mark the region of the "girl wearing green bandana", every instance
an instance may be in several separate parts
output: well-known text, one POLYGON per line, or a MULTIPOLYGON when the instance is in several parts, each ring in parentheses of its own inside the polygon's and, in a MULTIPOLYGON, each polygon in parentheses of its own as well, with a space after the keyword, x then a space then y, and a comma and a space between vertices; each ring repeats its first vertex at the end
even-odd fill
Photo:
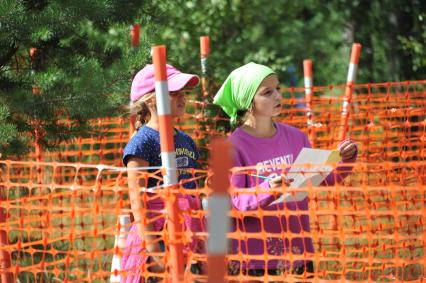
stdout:
MULTIPOLYGON (((252 277, 270 275, 278 279, 290 273, 300 275, 313 276, 314 269, 312 260, 314 253, 312 239, 303 234, 309 234, 308 198, 295 202, 287 202, 270 205, 280 194, 264 192, 271 188, 283 188, 289 185, 293 180, 286 180, 282 174, 285 167, 292 164, 303 147, 311 147, 306 135, 294 127, 274 121, 274 117, 278 116, 282 109, 282 101, 277 74, 267 66, 249 63, 234 70, 227 78, 214 98, 214 103, 220 106, 230 118, 231 125, 237 129, 228 137, 234 148, 234 167, 256 166, 257 170, 252 175, 242 171, 233 175, 231 181, 233 187, 248 189, 263 188, 261 193, 241 193, 232 195, 233 209, 240 211, 256 211, 248 216, 233 219, 232 232, 243 233, 248 236, 232 239, 232 252, 239 260, 230 261, 230 274, 235 275, 241 273, 252 277), (265 211, 277 211, 276 215, 271 215, 260 217, 254 215, 263 215, 265 211), (258 257, 263 254, 264 260, 258 257), (290 211, 299 211, 294 214, 290 211)), ((340 143, 339 148, 343 163, 355 163, 358 150, 356 144, 349 140, 340 143)), ((324 185, 332 185, 336 182, 341 182, 351 171, 351 165, 341 166, 324 181, 324 185)), ((258 279, 250 282, 264 282, 258 279)))

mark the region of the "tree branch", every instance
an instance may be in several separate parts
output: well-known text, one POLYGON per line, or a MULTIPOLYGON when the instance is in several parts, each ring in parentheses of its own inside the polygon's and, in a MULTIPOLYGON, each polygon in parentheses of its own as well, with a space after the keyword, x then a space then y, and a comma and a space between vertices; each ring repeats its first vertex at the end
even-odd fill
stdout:
POLYGON ((14 44, 15 45, 10 47, 10 48, 3 57, 0 57, 0 68, 1 68, 6 65, 9 61, 14 55, 17 52, 18 48, 19 47, 14 44))

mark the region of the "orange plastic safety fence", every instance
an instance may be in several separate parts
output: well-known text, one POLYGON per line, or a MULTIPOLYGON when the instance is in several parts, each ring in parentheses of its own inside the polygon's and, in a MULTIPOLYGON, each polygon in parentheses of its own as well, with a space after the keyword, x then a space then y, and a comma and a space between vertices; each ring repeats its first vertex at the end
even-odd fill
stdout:
MULTIPOLYGON (((228 256, 229 261, 234 261, 231 267, 229 279, 239 282, 247 280, 258 280, 264 282, 285 280, 285 282, 356 282, 400 282, 407 281, 424 282, 426 262, 426 161, 413 161, 402 164, 388 162, 372 163, 356 162, 350 176, 341 185, 292 189, 290 193, 307 192, 309 197, 309 209, 305 210, 286 207, 280 210, 265 210, 261 208, 249 211, 232 210, 231 215, 236 219, 242 220, 251 217, 259 219, 261 227, 258 232, 245 232, 242 226, 229 234, 231 239, 240 240, 254 239, 266 243, 274 238, 288 239, 287 248, 279 254, 269 250, 257 255, 246 256, 239 248, 237 253, 228 256), (239 268, 253 259, 262 260, 266 262, 277 260, 282 262, 280 273, 261 277, 251 276, 239 268), (298 275, 291 274, 290 267, 296 260, 306 260, 314 262, 314 274, 306 272, 298 275), (298 251, 291 241, 302 237, 312 238, 314 245, 314 252, 298 251), (281 233, 268 233, 263 218, 268 216, 276 218, 276 223, 282 223, 277 219, 285 219, 281 233), (310 232, 288 227, 291 216, 299 222, 302 215, 310 216, 310 232)), ((233 195, 265 193, 265 189, 259 188, 255 191, 233 188, 229 194, 233 195)), ((238 173, 247 174, 260 168, 241 168, 238 173)), ((267 192, 278 194, 283 190, 279 188, 267 192)))
MULTIPOLYGON (((52 151, 43 151, 41 155, 41 160, 48 162, 66 162, 92 164, 104 164, 121 166, 121 156, 125 145, 129 139, 127 118, 119 117, 111 117, 109 118, 101 118, 91 121, 98 133, 88 138, 78 138, 66 143, 61 144, 58 150, 52 151)), ((30 153, 29 160, 37 160, 34 148, 30 153)))
MULTIPOLYGON (((408 81, 404 82, 373 83, 353 86, 353 98, 350 108, 348 131, 348 136, 359 144, 361 153, 359 161, 384 161, 401 162, 415 159, 425 154, 423 150, 426 139, 426 81, 408 81)), ((283 108, 282 115, 276 120, 295 126, 306 133, 314 131, 314 138, 311 142, 315 148, 331 148, 337 145, 340 126, 340 119, 345 85, 337 86, 314 87, 312 104, 313 118, 313 126, 309 126, 305 106, 304 88, 282 88, 283 102, 283 108)), ((118 118, 111 117, 92 121, 103 131, 99 135, 89 138, 82 138, 63 145, 59 152, 43 152, 43 161, 80 162, 94 164, 104 164, 120 166, 122 151, 129 138, 128 129, 128 121, 122 117, 118 118)), ((201 151, 209 152, 209 140, 216 135, 224 136, 224 130, 229 123, 228 117, 219 114, 218 109, 209 102, 195 100, 195 96, 187 102, 187 112, 184 117, 179 120, 177 126, 191 135, 201 151)), ((203 155, 202 164, 207 165, 208 155, 203 155)), ((30 156, 30 160, 36 160, 34 152, 30 156)))
MULTIPOLYGON (((296 276, 284 270, 280 276, 269 275, 255 278, 240 271, 230 273, 229 281, 254 279, 264 282, 271 280, 284 280, 288 282, 313 282, 328 281, 379 282, 424 281, 426 261, 426 233, 424 227, 426 219, 425 187, 426 179, 425 149, 426 133, 426 81, 354 85, 347 135, 359 145, 359 157, 351 175, 345 181, 344 185, 308 188, 309 211, 281 210, 273 213, 286 217, 309 214, 312 232, 305 234, 313 239, 316 252, 299 255, 289 254, 285 259, 291 262, 306 257, 314 262, 314 278, 306 278, 306 273, 296 276)), ((60 152, 43 152, 43 160, 71 163, 39 163, 6 161, 1 163, 1 191, 3 195, 1 206, 7 213, 7 222, 0 223, 0 229, 7 232, 9 243, 1 247, 12 259, 12 266, 4 269, 23 281, 40 282, 59 280, 79 282, 108 280, 111 273, 111 259, 114 254, 120 255, 120 250, 114 248, 114 238, 120 229, 117 220, 118 215, 130 212, 126 186, 126 174, 123 168, 110 168, 100 165, 82 165, 81 163, 120 165, 122 150, 128 139, 127 123, 121 117, 97 120, 105 132, 100 136, 64 144, 60 152)), ((297 127, 305 132, 314 131, 312 143, 315 147, 329 149, 334 148, 338 142, 341 110, 345 85, 313 88, 313 125, 308 125, 304 103, 304 89, 298 88, 283 89, 283 110, 279 120, 297 127)), ((192 135, 201 150, 208 150, 211 136, 224 135, 223 128, 228 121, 209 102, 189 100, 187 113, 178 126, 192 135)), ((231 216, 241 218, 271 213, 266 211, 244 212, 233 210, 231 216)), ((270 235, 263 229, 257 233, 251 233, 250 237, 266 240, 270 235)), ((205 256, 189 252, 187 260, 205 261, 205 256)), ((228 259, 243 262, 248 259, 241 253, 229 255, 228 259)), ((186 278, 204 280, 206 275, 197 275, 187 271, 186 278)), ((246 233, 232 232, 230 238, 245 239, 246 233)), ((265 253, 254 256, 265 261, 275 256, 265 253)), ((286 231, 281 237, 293 238, 299 236, 286 231)), ((184 241, 188 244, 192 234, 186 231, 184 241)), ((163 232, 158 235, 167 243, 167 233, 163 232)), ((208 189, 200 188, 195 193, 209 193, 208 189)), ((201 218, 205 212, 184 211, 197 214, 201 218)), ((145 267, 142 275, 149 275, 145 267)), ((240 193, 236 188, 230 194, 240 193)), ((126 275, 126 270, 116 274, 126 275)), ((205 176, 207 171, 199 171, 205 176)))
MULTIPOLYGON (((121 228, 117 221, 118 216, 131 213, 128 195, 126 168, 86 165, 75 163, 44 163, 5 161, 0 163, 1 208, 7 215, 7 221, 0 224, 0 231, 6 231, 8 236, 7 243, 1 246, 0 251, 7 254, 11 264, 0 267, 0 273, 8 273, 21 282, 105 282, 113 274, 123 276, 134 271, 121 272, 118 265, 111 271, 111 263, 114 255, 122 258, 124 251, 114 246, 115 237, 119 235, 120 229, 129 230, 130 224, 121 228)), ((164 200, 174 197, 163 190, 159 190, 154 194, 150 194, 140 200, 146 202, 159 197, 164 200)), ((186 230, 181 238, 185 245, 195 236, 205 241, 205 233, 195 234, 186 230)), ((182 212, 182 220, 188 215, 195 218, 204 218, 203 211, 186 210, 182 212)), ((201 189, 188 191, 181 187, 175 193, 193 194, 194 198, 200 198, 201 189)), ((158 175, 161 170, 149 173, 145 170, 140 170, 141 178, 153 177, 162 180, 158 175)), ((168 245, 167 230, 151 233, 157 235, 168 245)), ((145 224, 157 221, 166 215, 162 209, 160 215, 150 219, 145 219, 145 224)), ((189 263, 198 260, 199 254, 188 252, 187 259, 189 263)), ((206 171, 194 171, 195 179, 205 178, 206 171)), ((150 274, 143 266, 142 276, 146 277, 150 274)), ((198 276, 190 273, 187 277, 189 281, 198 276)), ((167 251, 159 255, 165 259, 169 256, 167 251)), ((130 232, 126 231, 121 237, 128 237, 130 232)), ((146 251, 141 251, 141 255, 152 255, 146 251)), ((166 277, 167 273, 159 274, 159 277, 166 277)), ((147 213, 154 212, 148 209, 147 213)))
MULTIPOLYGON (((231 269, 228 279, 238 281, 251 279, 266 280, 285 280, 289 282, 311 282, 343 280, 368 282, 385 281, 397 282, 411 280, 421 281, 424 275, 426 234, 425 224, 426 218, 426 162, 413 161, 402 164, 388 162, 374 163, 357 163, 345 184, 331 187, 313 187, 305 188, 309 195, 309 210, 247 211, 232 210, 230 216, 240 219, 253 216, 296 217, 300 215, 309 215, 311 224, 311 232, 304 232, 303 236, 312 238, 315 245, 314 253, 275 255, 265 253, 249 257, 264 260, 280 259, 292 262, 302 259, 308 259, 314 262, 315 269, 314 278, 304 278, 309 274, 293 275, 284 270, 281 275, 271 275, 260 278, 251 276, 231 269)), ((8 214, 7 222, 0 224, 0 230, 7 231, 9 243, 0 248, 11 256, 12 265, 0 271, 10 273, 22 282, 52 282, 59 280, 74 282, 104 282, 113 274, 124 276, 135 271, 127 270, 111 270, 111 262, 113 255, 123 256, 123 251, 114 247, 114 241, 121 227, 117 223, 117 216, 130 213, 126 184, 125 168, 55 163, 13 162, 7 161, 0 163, 3 200, 1 206, 8 214), (42 174, 41 183, 35 178, 40 169, 42 174)), ((257 233, 244 233, 238 230, 229 234, 230 239, 244 239, 248 237, 265 241, 272 236, 293 239, 302 235, 288 230, 278 234, 266 233, 264 227, 257 233)), ((185 245, 190 243, 194 236, 204 241, 206 232, 195 233, 185 230, 182 238, 185 245)), ((206 262, 205 254, 187 252, 186 265, 196 262, 206 262)), ((182 212, 182 222, 185 215, 202 219, 205 215, 204 211, 187 210, 182 212)), ((189 282, 206 279, 206 275, 193 274, 187 269, 185 277, 189 282)), ((247 262, 248 257, 240 252, 228 256, 229 261, 247 262)), ((184 190, 180 188, 181 193, 190 193, 198 199, 201 193, 210 194, 209 189, 184 190)), ((167 230, 151 233, 157 235, 168 245, 167 230)), ((251 192, 235 188, 230 191, 231 195, 242 193, 260 193, 261 189, 251 192)), ((171 196, 160 190, 155 194, 165 200, 171 196)), ((143 277, 154 275, 141 266, 143 277)), ((206 171, 196 171, 203 179, 208 175, 206 171)), ((146 219, 146 223, 153 222, 166 215, 155 218, 146 219)), ((149 176, 146 171, 140 171, 143 178, 149 176)), ((167 258, 167 248, 165 253, 159 255, 167 258)), ((165 278, 166 273, 155 276, 165 278)), ((141 255, 150 255, 143 250, 141 255)), ((141 201, 149 201, 149 196, 141 201)), ((123 237, 130 236, 127 231, 123 237)))

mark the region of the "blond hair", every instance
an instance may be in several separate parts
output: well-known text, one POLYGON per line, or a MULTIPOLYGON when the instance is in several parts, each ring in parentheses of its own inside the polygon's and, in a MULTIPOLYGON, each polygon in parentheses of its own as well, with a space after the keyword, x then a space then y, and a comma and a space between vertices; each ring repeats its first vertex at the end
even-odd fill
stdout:
POLYGON ((136 114, 137 116, 135 124, 135 128, 136 132, 138 130, 150 120, 151 116, 151 112, 146 102, 151 99, 155 97, 155 93, 148 93, 143 96, 138 100, 136 102, 132 102, 129 108, 131 108, 129 110, 131 115, 135 115, 136 114))

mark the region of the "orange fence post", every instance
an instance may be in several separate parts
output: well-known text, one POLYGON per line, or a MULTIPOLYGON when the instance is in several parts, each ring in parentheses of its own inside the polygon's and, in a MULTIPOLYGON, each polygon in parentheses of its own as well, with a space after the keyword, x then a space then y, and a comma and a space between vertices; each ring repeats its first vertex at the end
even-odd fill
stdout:
POLYGON ((209 235, 208 244, 208 283, 220 283, 225 281, 227 267, 225 258, 227 251, 227 232, 229 231, 230 221, 228 214, 230 207, 230 202, 228 193, 228 189, 230 185, 229 178, 229 171, 232 166, 231 153, 231 145, 224 140, 215 140, 212 145, 212 153, 211 166, 213 174, 211 183, 213 192, 208 201, 208 231, 209 235))
POLYGON ((312 147, 315 147, 315 133, 313 115, 312 107, 313 93, 313 84, 312 65, 312 61, 310 60, 304 60, 303 62, 304 76, 305 93, 306 109, 307 119, 308 133, 308 137, 312 147))
POLYGON ((201 36, 200 39, 200 52, 202 79, 201 78, 203 96, 206 97, 210 94, 208 94, 207 81, 207 60, 210 50, 209 41, 209 37, 207 36, 201 36))
MULTIPOLYGON (((0 249, 0 282, 9 283, 13 282, 12 278, 12 274, 5 270, 11 268, 11 260, 9 252, 5 249, 3 249, 4 247, 8 247, 9 243, 8 242, 8 237, 7 230, 0 230, 0 245, 2 249, 0 249)), ((7 211, 5 207, 2 202, 7 200, 7 190, 8 189, 4 188, 4 193, 0 191, 0 225, 7 222, 7 211)))
MULTIPOLYGON (((42 157, 43 151, 42 147, 40 143, 41 136, 39 123, 36 120, 35 139, 35 148, 36 162, 42 162, 42 157)), ((39 165, 37 165, 36 168, 37 183, 40 184, 42 183, 42 176, 41 169, 39 165)))
MULTIPOLYGON (((131 38, 131 44, 132 50, 136 50, 139 44, 140 38, 140 25, 138 24, 134 24, 131 28, 130 32, 131 38)), ((135 126, 136 118, 137 115, 133 114, 129 116, 129 138, 131 138, 135 130, 135 126)), ((133 81, 133 76, 132 79, 133 81)))
POLYGON ((340 127, 339 137, 339 141, 346 139, 346 135, 348 126, 349 110, 351 102, 352 102, 353 86, 355 82, 358 65, 359 57, 361 48, 361 44, 355 42, 352 46, 351 56, 348 73, 344 99, 342 107, 340 127))
POLYGON ((171 196, 173 188, 176 188, 177 180, 176 157, 173 134, 173 122, 171 114, 170 99, 168 88, 166 68, 166 46, 153 46, 153 62, 155 70, 155 82, 156 100, 159 123, 160 140, 162 167, 165 169, 164 184, 169 193, 169 197, 166 202, 166 207, 168 215, 167 224, 168 235, 170 238, 170 256, 168 264, 171 273, 169 276, 170 282, 183 282, 183 272, 184 274, 183 257, 182 227, 180 219, 177 195, 171 196))
MULTIPOLYGON (((36 117, 34 122, 35 130, 34 129, 35 136, 35 153, 37 163, 42 161, 43 150, 40 141, 42 137, 42 132, 40 122, 36 117)), ((33 68, 33 64, 38 52, 37 48, 30 48, 29 52, 31 68, 33 68)), ((33 95, 37 96, 41 94, 41 91, 39 87, 35 85, 32 86, 32 91, 33 95)), ((37 182, 40 184, 42 181, 41 170, 39 166, 36 167, 37 175, 37 182)), ((31 71, 34 72, 34 69, 31 71)))

